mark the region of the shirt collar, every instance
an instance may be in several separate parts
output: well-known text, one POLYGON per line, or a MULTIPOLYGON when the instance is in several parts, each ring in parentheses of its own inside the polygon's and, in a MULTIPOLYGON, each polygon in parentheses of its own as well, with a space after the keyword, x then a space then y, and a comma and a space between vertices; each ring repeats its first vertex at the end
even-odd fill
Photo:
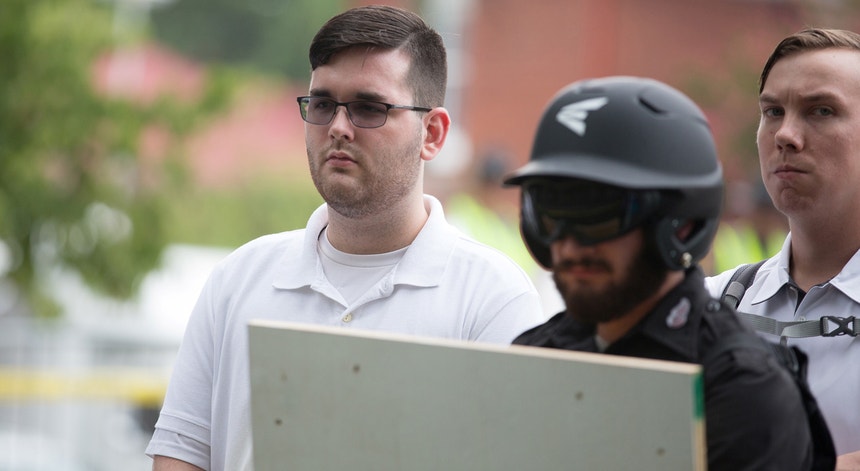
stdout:
POLYGON ((755 278, 760 279, 761 287, 753 295, 749 302, 754 305, 764 302, 776 295, 783 287, 790 284, 790 273, 789 269, 790 259, 790 250, 791 234, 789 233, 784 242, 782 248, 778 254, 765 262, 760 268, 755 278))
MULTIPOLYGON (((757 277, 760 282, 760 288, 756 290, 749 302, 754 305, 762 303, 773 297, 784 287, 791 283, 789 267, 790 265, 791 233, 786 238, 781 250, 778 255, 766 261, 759 270, 757 277)), ((843 268, 829 283, 857 303, 860 303, 860 250, 858 250, 843 268)))
MULTIPOLYGON (((703 313, 707 311, 709 307, 708 303, 717 301, 711 299, 707 290, 703 289, 704 283, 704 275, 699 267, 694 267, 686 272, 684 280, 663 297, 653 311, 628 333, 625 338, 637 334, 646 336, 691 360, 698 358, 698 333, 703 313)), ((624 338, 616 342, 620 346, 624 338)), ((613 349, 611 344, 607 353, 613 349)))
POLYGON ((856 303, 860 303, 860 250, 858 250, 838 274, 829 282, 856 303))
MULTIPOLYGON (((438 285, 443 275, 456 243, 461 234, 452 226, 446 222, 442 205, 434 196, 424 195, 425 206, 429 213, 428 220, 404 254, 395 271, 394 284, 406 284, 425 287, 438 285)), ((318 236, 328 223, 328 206, 323 204, 313 212, 308 221, 304 234, 300 250, 287 250, 281 256, 273 285, 277 288, 293 289, 305 286, 310 286, 323 281, 324 277, 318 251, 318 236)))
POLYGON ((439 285, 455 247, 457 240, 463 235, 446 221, 442 205, 434 196, 424 195, 425 206, 430 214, 427 221, 406 252, 396 269, 394 283, 426 287, 439 285))
POLYGON ((321 233, 328 223, 328 210, 327 205, 323 204, 312 213, 305 228, 299 251, 291 246, 286 248, 280 257, 273 282, 273 287, 281 289, 293 289, 312 285, 320 280, 324 279, 324 275, 319 257, 318 246, 318 239, 321 233))

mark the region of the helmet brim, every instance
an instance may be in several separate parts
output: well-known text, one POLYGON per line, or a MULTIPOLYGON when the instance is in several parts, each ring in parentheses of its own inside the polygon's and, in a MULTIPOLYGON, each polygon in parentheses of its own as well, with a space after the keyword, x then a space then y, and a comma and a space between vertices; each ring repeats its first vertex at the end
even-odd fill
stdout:
POLYGON ((531 178, 577 178, 632 189, 660 189, 669 190, 679 188, 706 188, 722 185, 722 171, 718 165, 710 174, 688 175, 677 173, 656 172, 645 166, 637 167, 600 156, 560 154, 553 156, 543 156, 538 160, 532 160, 508 176, 503 182, 505 186, 517 186, 531 178))

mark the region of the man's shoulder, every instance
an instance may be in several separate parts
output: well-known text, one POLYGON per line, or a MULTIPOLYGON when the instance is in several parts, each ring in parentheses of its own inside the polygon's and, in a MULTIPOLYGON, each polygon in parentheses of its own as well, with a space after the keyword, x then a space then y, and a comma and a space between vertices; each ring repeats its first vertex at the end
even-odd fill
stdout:
POLYGON ((722 293, 734 274, 744 265, 740 265, 740 266, 727 270, 721 273, 705 277, 705 286, 712 297, 718 298, 722 297, 722 293))
POLYGON ((574 349, 579 344, 593 335, 593 327, 579 323, 562 311, 545 322, 522 333, 513 341, 514 344, 564 349, 574 349))
POLYGON ((705 364, 703 371, 709 462, 715 469, 739 469, 752 463, 770 462, 775 465, 774 469, 810 469, 799 463, 808 463, 812 457, 812 439, 801 393, 793 379, 771 354, 759 349, 734 347, 729 349, 715 362, 705 364), (764 448, 749 447, 749 443, 767 443, 764 448), (773 442, 768 440, 778 435, 780 440, 773 442), (792 430, 792 434, 784 434, 785 430, 792 430))
POLYGON ((269 264, 273 258, 286 253, 296 252, 298 248, 302 246, 306 230, 302 228, 283 232, 264 235, 247 242, 237 248, 222 261, 221 265, 227 267, 244 266, 253 265, 258 263, 269 264))
POLYGON ((739 284, 743 286, 738 301, 742 298, 747 290, 757 291, 765 289, 769 296, 782 285, 787 282, 787 277, 780 277, 780 264, 779 255, 770 258, 743 264, 719 274, 705 278, 705 286, 713 297, 722 299, 725 293, 735 291, 735 288, 727 288, 731 284, 739 284))
POLYGON ((528 278, 524 269, 502 250, 472 238, 446 219, 439 202, 434 198, 425 195, 425 199, 429 200, 432 208, 430 218, 427 223, 412 244, 413 260, 423 263, 430 257, 434 262, 451 263, 456 264, 459 268, 467 267, 471 270, 479 270, 489 279, 510 278, 515 272, 517 277, 528 278))
POLYGON ((444 256, 443 264, 447 265, 446 272, 451 273, 451 267, 456 267, 456 272, 473 280, 485 285, 490 284, 501 286, 521 286, 536 291, 530 277, 524 268, 501 250, 475 240, 461 233, 457 233, 456 238, 451 239, 451 245, 447 250, 436 248, 423 256, 444 256))
POLYGON ((491 265, 497 265, 506 266, 513 265, 519 267, 513 259, 501 250, 484 243, 476 240, 464 234, 459 233, 454 246, 454 256, 474 259, 480 263, 485 263, 491 265))

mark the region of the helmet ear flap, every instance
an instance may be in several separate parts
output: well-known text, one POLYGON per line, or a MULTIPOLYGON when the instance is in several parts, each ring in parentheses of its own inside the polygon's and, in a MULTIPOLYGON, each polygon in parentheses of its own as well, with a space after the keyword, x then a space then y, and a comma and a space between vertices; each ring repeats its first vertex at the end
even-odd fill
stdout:
POLYGON ((717 230, 718 220, 713 218, 695 221, 687 221, 677 218, 662 218, 654 224, 652 236, 662 260, 669 270, 685 270, 702 259, 706 254, 717 230), (682 225, 688 222, 693 222, 694 226, 689 235, 683 240, 678 236, 678 232, 682 225))
POLYGON ((521 235, 532 257, 543 267, 547 269, 551 269, 552 263, 552 259, 549 247, 542 242, 536 235, 536 230, 530 222, 532 221, 525 217, 521 217, 520 226, 521 235))

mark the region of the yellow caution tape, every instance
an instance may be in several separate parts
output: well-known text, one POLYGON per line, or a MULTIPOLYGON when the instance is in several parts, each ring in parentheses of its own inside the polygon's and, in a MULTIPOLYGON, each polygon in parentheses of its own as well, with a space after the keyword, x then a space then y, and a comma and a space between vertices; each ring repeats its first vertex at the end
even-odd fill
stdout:
POLYGON ((160 407, 166 390, 168 379, 164 373, 140 369, 90 369, 77 371, 38 369, 0 368, 0 401, 34 401, 79 399, 94 400, 120 400, 130 402, 143 407, 160 407))

